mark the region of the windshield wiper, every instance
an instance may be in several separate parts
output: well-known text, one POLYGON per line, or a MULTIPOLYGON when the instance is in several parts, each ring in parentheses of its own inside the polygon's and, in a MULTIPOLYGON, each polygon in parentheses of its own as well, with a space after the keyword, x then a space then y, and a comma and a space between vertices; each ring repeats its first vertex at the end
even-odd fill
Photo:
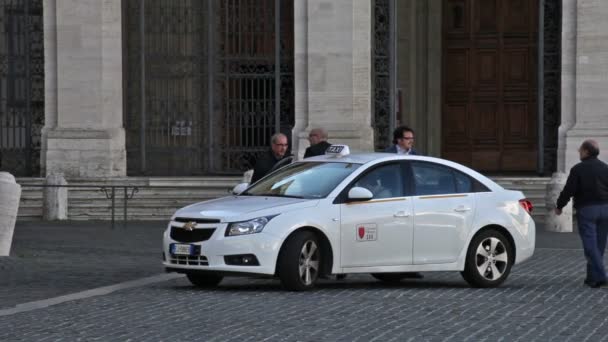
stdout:
POLYGON ((285 195, 269 193, 263 193, 261 194, 256 194, 256 196, 260 196, 277 197, 295 198, 301 199, 303 199, 306 197, 301 196, 289 195, 285 195))

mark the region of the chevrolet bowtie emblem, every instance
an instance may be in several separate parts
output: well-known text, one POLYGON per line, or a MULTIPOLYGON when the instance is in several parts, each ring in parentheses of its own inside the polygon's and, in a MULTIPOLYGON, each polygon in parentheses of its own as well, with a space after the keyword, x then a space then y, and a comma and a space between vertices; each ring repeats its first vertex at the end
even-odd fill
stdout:
POLYGON ((182 228, 187 231, 193 231, 196 225, 196 222, 192 221, 185 223, 182 228))

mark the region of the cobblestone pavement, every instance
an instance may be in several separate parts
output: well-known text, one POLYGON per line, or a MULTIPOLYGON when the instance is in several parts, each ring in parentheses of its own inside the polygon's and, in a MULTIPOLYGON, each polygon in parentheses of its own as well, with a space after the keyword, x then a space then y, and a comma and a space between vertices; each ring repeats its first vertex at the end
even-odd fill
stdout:
MULTIPOLYGON (((498 289, 470 289, 457 273, 425 273, 425 279, 405 281, 397 286, 384 285, 367 275, 351 275, 344 281, 324 280, 315 291, 296 293, 283 291, 278 281, 270 279, 228 278, 216 290, 199 290, 181 278, 114 292, 106 295, 71 301, 41 309, 0 317, 0 341, 264 341, 464 341, 593 341, 608 340, 608 289, 590 289, 582 285, 584 260, 577 235, 540 233, 534 259, 515 267, 508 281, 498 289)), ((7 262, 0 258, 2 270, 0 308, 12 307, 16 303, 89 289, 158 273, 161 224, 136 224, 124 230, 106 230, 99 234, 97 225, 70 224, 66 227, 46 226, 48 234, 39 234, 36 224, 20 225, 16 236, 14 254, 7 262), (91 248, 81 240, 94 233, 96 237, 91 248), (122 233, 129 242, 113 241, 122 233), (35 286, 36 279, 45 284, 35 286), (12 290, 15 298, 8 296, 12 290)))

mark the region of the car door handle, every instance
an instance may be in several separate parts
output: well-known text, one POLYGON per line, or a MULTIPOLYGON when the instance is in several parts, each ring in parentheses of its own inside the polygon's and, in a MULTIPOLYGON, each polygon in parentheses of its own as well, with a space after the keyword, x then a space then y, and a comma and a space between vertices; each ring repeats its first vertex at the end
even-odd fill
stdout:
POLYGON ((396 213, 395 212, 394 217, 409 217, 410 215, 411 214, 404 212, 406 211, 400 211, 396 213))
POLYGON ((471 210, 471 208, 463 206, 460 206, 456 208, 455 207, 454 211, 459 212, 466 212, 471 210))

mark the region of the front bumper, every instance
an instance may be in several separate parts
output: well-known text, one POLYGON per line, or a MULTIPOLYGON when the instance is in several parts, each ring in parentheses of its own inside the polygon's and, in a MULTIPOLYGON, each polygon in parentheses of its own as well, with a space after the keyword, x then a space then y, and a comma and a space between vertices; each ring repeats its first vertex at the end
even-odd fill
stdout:
POLYGON ((271 275, 275 274, 275 266, 281 243, 280 239, 264 232, 241 236, 224 236, 227 224, 223 223, 213 225, 216 229, 208 240, 199 242, 191 242, 186 244, 199 246, 200 254, 193 256, 177 256, 170 253, 170 245, 174 243, 185 244, 174 240, 170 237, 169 228, 165 233, 163 239, 164 266, 171 271, 189 270, 198 271, 209 271, 243 273, 271 275), (226 265, 224 257, 228 255, 240 255, 243 254, 253 254, 259 262, 259 266, 248 266, 226 265))

